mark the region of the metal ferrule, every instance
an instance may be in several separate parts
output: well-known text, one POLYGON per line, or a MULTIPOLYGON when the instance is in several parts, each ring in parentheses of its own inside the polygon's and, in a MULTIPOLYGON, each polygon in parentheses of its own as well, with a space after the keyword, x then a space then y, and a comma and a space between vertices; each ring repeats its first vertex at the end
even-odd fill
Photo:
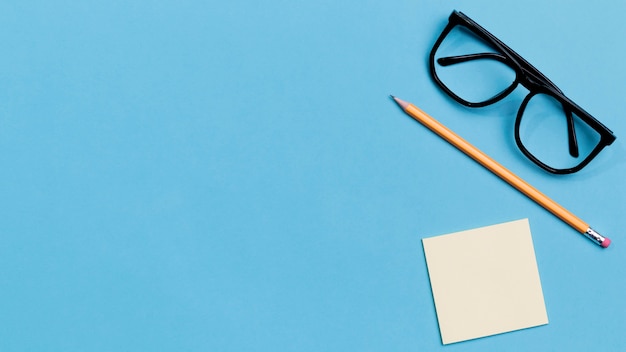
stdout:
POLYGON ((599 245, 603 245, 601 244, 605 241, 605 237, 604 237, 597 232, 591 228, 588 228, 585 234, 588 238, 592 240, 599 245))

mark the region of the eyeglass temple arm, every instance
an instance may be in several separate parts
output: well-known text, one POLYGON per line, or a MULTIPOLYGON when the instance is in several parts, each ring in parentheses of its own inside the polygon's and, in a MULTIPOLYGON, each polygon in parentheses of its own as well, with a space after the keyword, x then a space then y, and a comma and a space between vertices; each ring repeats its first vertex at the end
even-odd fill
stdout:
POLYGON ((574 121, 572 113, 570 109, 565 109, 565 111, 567 122, 568 139, 569 145, 569 152, 571 156, 575 158, 579 156, 579 151, 576 134, 574 125, 574 121))
POLYGON ((506 62, 506 58, 503 54, 495 53, 485 52, 487 53, 480 53, 452 56, 444 57, 437 59, 437 63, 443 66, 448 66, 474 60, 483 59, 491 59, 502 62, 506 62))

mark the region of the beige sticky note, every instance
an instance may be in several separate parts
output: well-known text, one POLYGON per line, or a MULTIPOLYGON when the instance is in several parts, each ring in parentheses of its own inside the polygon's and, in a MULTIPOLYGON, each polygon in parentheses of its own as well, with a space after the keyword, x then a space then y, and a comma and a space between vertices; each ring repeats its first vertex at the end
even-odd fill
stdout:
POLYGON ((447 344, 547 324, 548 320, 529 226, 528 219, 523 219, 506 223, 422 239, 442 341, 447 344))

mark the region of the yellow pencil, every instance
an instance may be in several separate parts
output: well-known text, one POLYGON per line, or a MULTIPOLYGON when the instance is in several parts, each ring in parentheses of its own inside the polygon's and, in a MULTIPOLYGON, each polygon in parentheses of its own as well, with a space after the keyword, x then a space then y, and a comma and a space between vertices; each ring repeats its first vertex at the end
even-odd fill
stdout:
POLYGON ((581 233, 585 235, 595 243, 605 248, 610 245, 611 240, 601 235, 590 227, 589 225, 566 209, 545 195, 481 151, 459 136, 423 111, 412 104, 393 96, 391 96, 395 101, 405 112, 416 120, 421 123, 486 168, 498 176, 525 195, 552 213, 560 219, 581 233))

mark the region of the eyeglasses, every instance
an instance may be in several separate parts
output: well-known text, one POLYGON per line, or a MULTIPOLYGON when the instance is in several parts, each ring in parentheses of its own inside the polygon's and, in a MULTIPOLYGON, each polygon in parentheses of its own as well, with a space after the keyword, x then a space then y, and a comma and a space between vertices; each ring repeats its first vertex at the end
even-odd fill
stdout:
POLYGON ((463 13, 454 10, 449 18, 449 22, 433 46, 429 59, 431 75, 440 88, 457 102, 469 107, 483 107, 500 101, 521 85, 529 91, 518 110, 515 125, 515 141, 522 153, 537 165, 549 172, 557 174, 569 174, 579 171, 595 158, 602 149, 612 143, 615 139, 613 132, 564 95, 562 91, 544 75, 514 51, 463 13))

